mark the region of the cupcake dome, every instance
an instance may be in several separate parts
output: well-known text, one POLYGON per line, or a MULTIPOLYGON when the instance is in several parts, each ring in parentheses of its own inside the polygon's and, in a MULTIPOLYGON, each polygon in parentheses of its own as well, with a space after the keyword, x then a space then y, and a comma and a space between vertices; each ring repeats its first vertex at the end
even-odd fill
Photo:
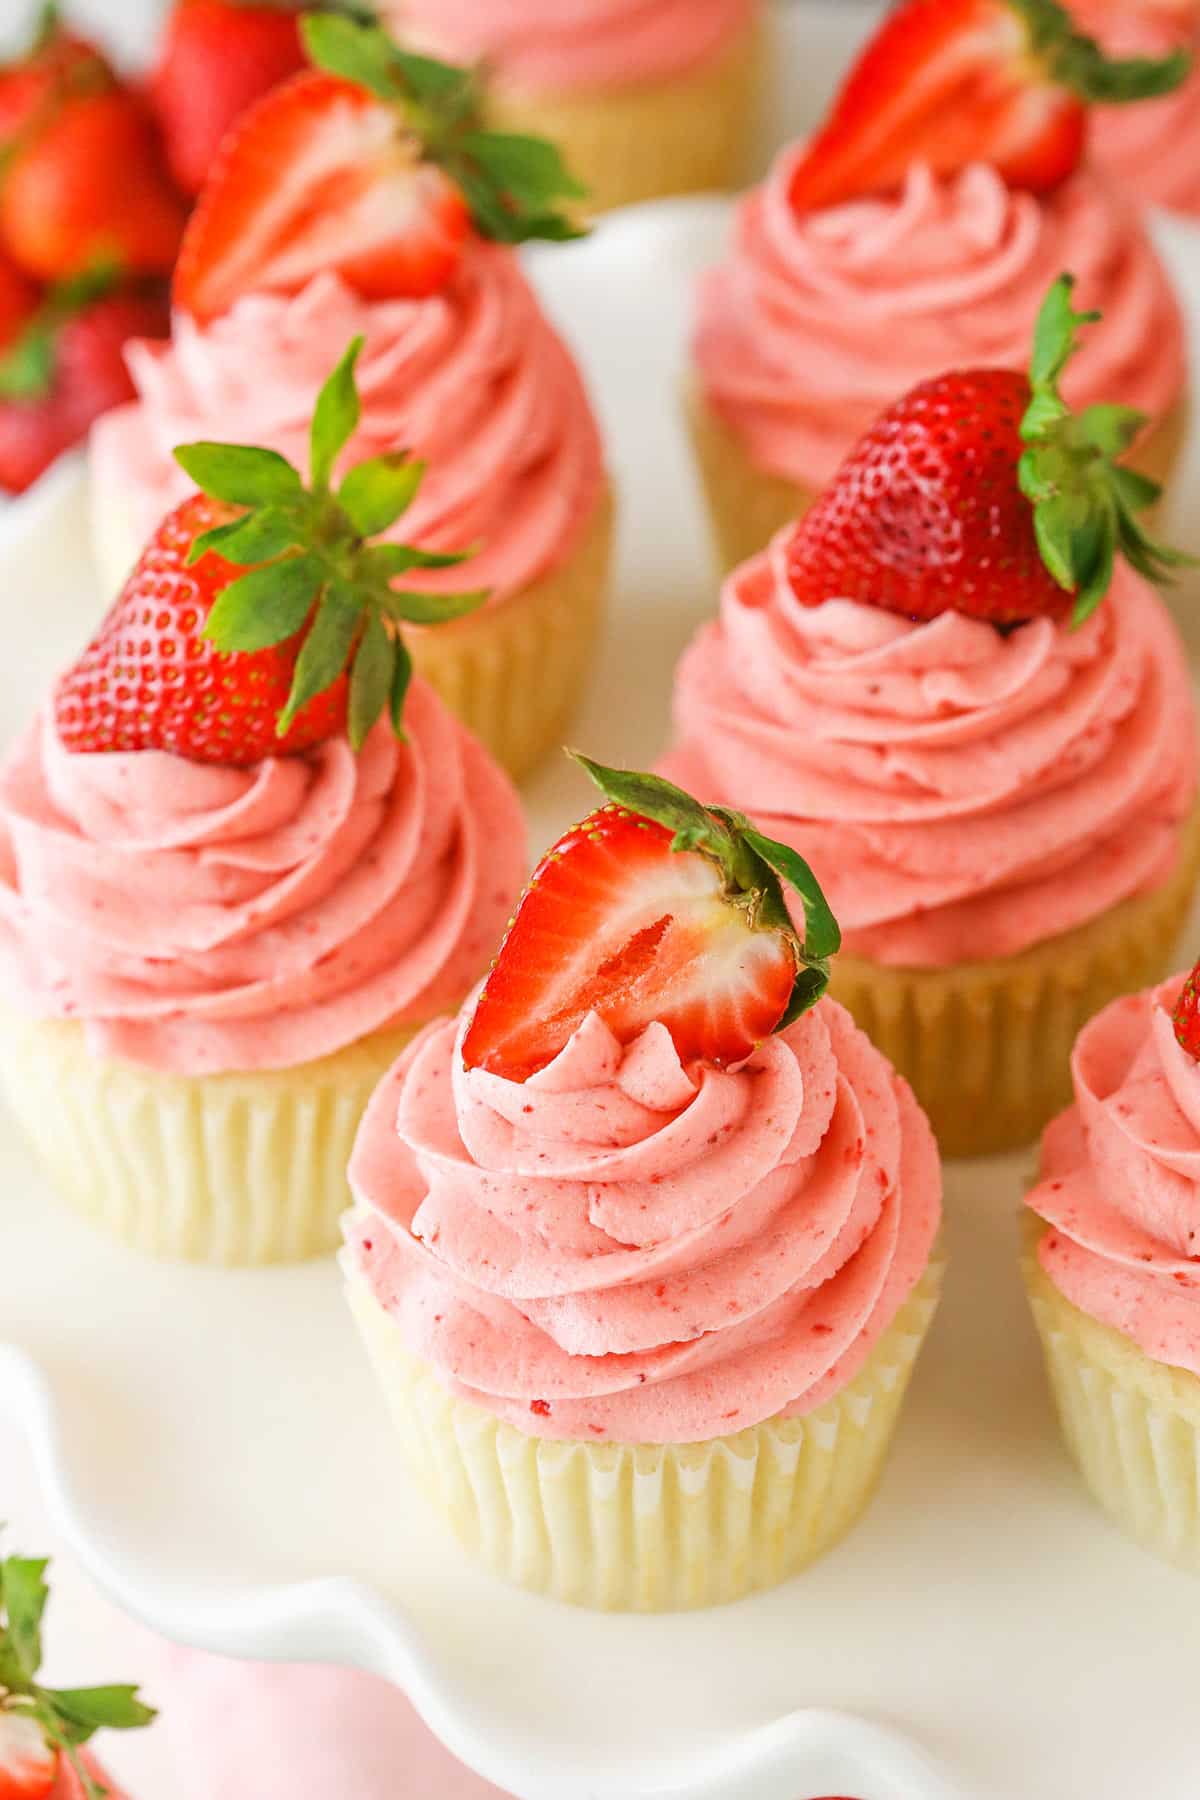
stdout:
POLYGON ((1073 1058, 1074 1104, 1045 1134, 1039 1182, 1029 1194, 1026 1276, 1068 1445, 1097 1501, 1143 1546, 1200 1573, 1200 1518, 1195 1479, 1200 1430, 1200 1065, 1176 1039, 1171 1017, 1184 983, 1181 975, 1155 989, 1116 1002, 1085 1027, 1073 1058))
POLYGON ((1135 457, 1151 474, 1165 471, 1178 437, 1187 376, 1183 323, 1167 275, 1131 202, 1115 198, 1109 183, 1086 168, 1049 196, 1015 192, 984 164, 943 179, 916 165, 901 192, 802 215, 791 206, 788 189, 804 151, 798 147, 782 155, 766 182, 742 201, 730 253, 700 282, 694 329, 693 425, 722 555, 730 567, 756 552, 830 482, 848 451, 888 403, 920 380, 958 366, 1026 367, 1032 327, 1050 281, 1064 268, 1077 275, 1080 304, 1105 314, 1064 376, 1064 395, 1075 408, 1105 400, 1137 408, 1157 422, 1135 457))

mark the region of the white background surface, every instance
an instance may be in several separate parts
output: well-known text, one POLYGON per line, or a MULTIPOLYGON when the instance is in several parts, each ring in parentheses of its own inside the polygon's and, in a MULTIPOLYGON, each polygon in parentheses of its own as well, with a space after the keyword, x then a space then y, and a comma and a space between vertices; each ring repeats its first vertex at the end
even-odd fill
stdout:
MULTIPOLYGON (((60 1516, 104 1576, 157 1623, 231 1650, 364 1660, 408 1684, 456 1748, 527 1800, 629 1800, 644 1793, 797 1800, 798 1793, 851 1792, 867 1800, 1131 1800, 1195 1800, 1200 1784, 1194 1681, 1200 1662, 1198 1590, 1122 1542, 1089 1508, 1057 1444, 1014 1267, 1015 1211, 1026 1160, 950 1173, 952 1281, 879 1502, 858 1534, 802 1582, 734 1609, 684 1621, 589 1619, 504 1591, 466 1567, 400 1481, 384 1420, 328 1267, 229 1277, 149 1266, 90 1236, 43 1193, 20 1150, 0 1138, 0 1321, 50 1376, 63 1426, 51 1487, 60 1516), (950 1773, 944 1786, 865 1733, 849 1731, 847 1762, 821 1760, 828 1722, 788 1719, 799 1706, 842 1707, 909 1737, 950 1773), (339 1588, 278 1606, 247 1588, 349 1574, 388 1602, 378 1610, 339 1588), (718 1760, 732 1743, 749 1785, 739 1786, 718 1760)), ((620 609, 579 741, 604 758, 649 762, 663 743, 670 667, 696 621, 711 609, 715 590, 671 399, 688 273, 715 248, 720 217, 699 207, 608 225, 596 243, 554 258, 551 300, 585 336, 626 505, 620 609)), ((9 639, 0 674, 0 716, 6 731, 98 611, 80 544, 69 479, 40 500, 41 526, 0 550, 9 639)), ((59 1675, 137 1677, 104 1614, 68 1574, 58 1614, 59 1675)), ((50 1543, 26 1456, 13 1457, 0 1439, 0 1507, 31 1548, 50 1543)), ((550 769, 528 792, 539 845, 585 798, 566 767, 550 769)), ((173 1791, 152 1738, 111 1747, 113 1771, 140 1777, 143 1800, 173 1791)), ((815 79, 822 50, 852 9, 834 5, 805 70, 815 79)), ((1200 256, 1178 239, 1192 293, 1200 296, 1200 256)), ((129 0, 101 0, 91 12, 128 21, 129 0)), ((47 1475, 53 1440, 43 1417, 36 1432, 47 1475)), ((10 1371, 0 1396, 29 1398, 10 1371)))

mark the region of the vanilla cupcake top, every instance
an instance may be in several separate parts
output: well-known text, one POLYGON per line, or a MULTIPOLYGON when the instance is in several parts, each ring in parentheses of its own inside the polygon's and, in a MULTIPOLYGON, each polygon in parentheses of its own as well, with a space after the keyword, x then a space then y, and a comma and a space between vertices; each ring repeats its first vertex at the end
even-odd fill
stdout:
POLYGON ((347 1221, 346 1271, 390 1314, 412 1354, 431 1366, 448 1388, 533 1436, 619 1442, 689 1442, 732 1433, 776 1415, 811 1412, 852 1380, 927 1267, 939 1223, 941 1180, 933 1133, 905 1083, 823 990, 838 931, 804 862, 757 833, 739 815, 707 812, 668 784, 588 765, 606 792, 619 797, 558 842, 534 875, 484 989, 457 1020, 431 1027, 408 1051, 376 1095, 362 1126, 350 1173, 357 1206, 347 1221), (791 932, 777 870, 791 883, 799 926, 791 932))
POLYGON ((1049 1127, 1043 1143, 1040 1176, 1026 1203, 1048 1226, 1037 1244, 1040 1263, 1054 1285, 1081 1311, 1126 1335, 1156 1361, 1200 1375, 1200 1072, 1193 973, 1188 983, 1179 975, 1151 991, 1118 1000, 1083 1028, 1072 1058, 1075 1104, 1049 1127))

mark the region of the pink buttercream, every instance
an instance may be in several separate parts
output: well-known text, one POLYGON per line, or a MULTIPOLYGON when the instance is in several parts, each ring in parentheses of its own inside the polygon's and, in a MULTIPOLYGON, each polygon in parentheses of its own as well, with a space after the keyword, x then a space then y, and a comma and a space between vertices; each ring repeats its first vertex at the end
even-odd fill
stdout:
POLYGON ((598 429, 577 367, 547 319, 511 251, 476 240, 448 289, 425 300, 365 302, 332 274, 320 276, 294 298, 252 294, 205 329, 177 314, 170 344, 138 343, 128 354, 140 400, 105 417, 92 435, 94 476, 106 505, 133 508, 140 542, 192 487, 171 454, 180 443, 209 438, 258 444, 277 450, 307 470, 309 421, 319 387, 356 334, 367 340, 357 371, 363 420, 345 455, 346 464, 401 447, 411 450, 430 464, 418 498, 394 529, 394 536, 436 551, 480 550, 463 568, 405 577, 405 586, 428 590, 489 587, 495 602, 521 591, 569 558, 594 515, 605 481, 598 429))
POLYGON ((664 772, 710 803, 727 803, 753 814, 770 834, 793 842, 811 862, 840 921, 847 950, 890 965, 935 966, 1008 955, 1090 920, 1131 895, 1150 890, 1170 876, 1196 788, 1197 755, 1185 653, 1163 604, 1151 589, 1122 566, 1106 603, 1078 632, 1037 620, 1008 635, 955 613, 921 624, 869 606, 836 599, 814 609, 797 602, 786 576, 787 533, 767 552, 734 573, 723 590, 719 620, 704 628, 678 666, 675 695, 676 749, 664 760, 664 772))
POLYGON ((932 1132, 909 1089, 836 1004, 827 1000, 735 1070, 682 1066, 665 1027, 653 1024, 625 1051, 593 1013, 552 1064, 522 1085, 461 1064, 464 1021, 431 1026, 386 1079, 363 1122, 350 1174, 358 1205, 347 1225, 349 1267, 396 1321, 412 1353, 433 1366, 450 1389, 534 1436, 629 1442, 688 1442, 731 1433, 780 1413, 805 1414, 851 1381, 927 1265, 940 1217, 940 1169, 932 1132))
MULTIPOLYGON (((1092 152, 1097 162, 1143 203, 1200 214, 1200 74, 1198 70, 1178 91, 1161 99, 1126 105, 1096 108, 1092 116, 1092 152)), ((1115 56, 1161 55, 1200 36, 1200 7, 1133 5, 1124 0, 1073 0, 1072 12, 1115 56)))
POLYGON ((681 75, 719 55, 755 13, 760 0, 570 0, 407 0, 388 0, 380 10, 391 28, 460 61, 487 60, 501 79, 525 90, 555 92, 627 86, 681 75))
POLYGON ((1116 1001, 1089 1023, 1078 1038, 1072 1064, 1076 1104, 1051 1125, 1044 1138, 1040 1184, 1028 1196, 1028 1205, 1052 1227, 1041 1239, 1039 1253, 1044 1270, 1066 1298, 1089 1315, 1132 1338, 1151 1358, 1200 1375, 1200 1066, 1176 1043, 1171 1016, 1184 979, 1179 975, 1156 990, 1116 1001))
POLYGON ((1065 374, 1064 392, 1073 406, 1108 400, 1134 406, 1152 417, 1167 413, 1182 396, 1186 374, 1183 323, 1165 271, 1136 213, 1092 173, 1082 173, 1048 199, 1009 191, 994 170, 979 165, 946 182, 917 166, 902 193, 800 217, 787 201, 790 176, 800 150, 781 157, 767 182, 742 201, 732 253, 700 284, 694 351, 703 390, 761 468, 807 487, 825 486, 853 445, 885 408, 918 382, 955 366, 1028 367, 1034 320, 1051 282, 1066 269, 1078 276, 1078 302, 1104 312, 1065 374))
POLYGON ((381 721, 357 758, 344 738, 242 770, 205 765, 163 753, 81 754, 65 751, 47 714, 23 735, 0 772, 0 970, 10 1001, 39 1017, 82 1021, 96 1053, 185 1074, 289 1067, 328 1055, 384 1027, 422 1022, 457 1003, 485 965, 523 880, 525 845, 520 805, 507 779, 425 685, 415 682, 406 706, 406 746, 381 721))

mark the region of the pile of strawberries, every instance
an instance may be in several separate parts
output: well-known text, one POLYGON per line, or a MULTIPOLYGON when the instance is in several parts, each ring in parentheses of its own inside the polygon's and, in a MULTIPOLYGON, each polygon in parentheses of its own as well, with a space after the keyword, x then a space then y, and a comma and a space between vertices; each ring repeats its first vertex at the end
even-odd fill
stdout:
POLYGON ((124 81, 98 46, 80 36, 48 5, 24 54, 0 68, 0 490, 23 493, 60 453, 78 443, 99 414, 133 396, 123 348, 132 337, 163 337, 169 330, 169 284, 191 207, 226 132, 250 103, 305 65, 296 10, 272 0, 175 0, 148 84, 143 89, 124 81))

